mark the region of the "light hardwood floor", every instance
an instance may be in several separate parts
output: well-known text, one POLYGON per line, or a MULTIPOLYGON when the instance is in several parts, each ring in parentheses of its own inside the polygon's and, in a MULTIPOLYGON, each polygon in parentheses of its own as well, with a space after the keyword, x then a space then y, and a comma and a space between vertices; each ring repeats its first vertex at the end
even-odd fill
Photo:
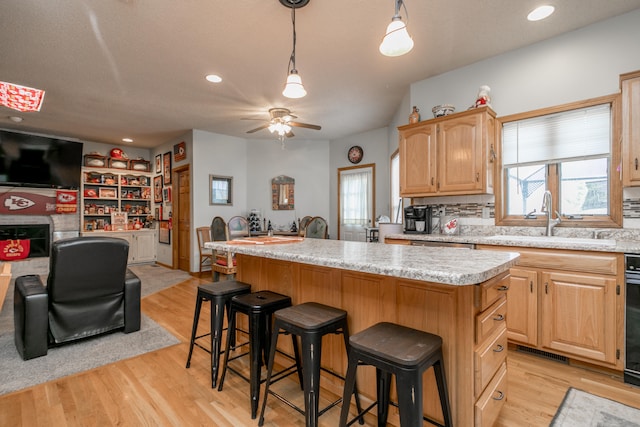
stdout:
MULTIPOLYGON (((190 369, 185 369, 197 285, 202 282, 195 278, 174 287, 144 298, 142 304, 143 312, 181 339, 180 344, 0 397, 0 426, 197 426, 257 426, 257 420, 250 419, 249 408, 248 384, 234 374, 228 374, 223 392, 210 389, 209 355, 195 348, 190 369)), ((496 424, 500 427, 527 426, 548 426, 567 390, 571 386, 640 408, 640 389, 626 385, 619 378, 522 353, 511 351, 508 358, 509 380, 508 400, 496 424)), ((269 399, 264 426, 304 426, 304 417, 275 399, 269 399)), ((336 426, 340 408, 334 408, 320 418, 320 426, 336 426)), ((204 304, 200 330, 208 330, 208 304, 204 304)), ((374 426, 376 421, 370 417, 365 425, 374 426)), ((291 392, 300 394, 293 386, 291 392)))

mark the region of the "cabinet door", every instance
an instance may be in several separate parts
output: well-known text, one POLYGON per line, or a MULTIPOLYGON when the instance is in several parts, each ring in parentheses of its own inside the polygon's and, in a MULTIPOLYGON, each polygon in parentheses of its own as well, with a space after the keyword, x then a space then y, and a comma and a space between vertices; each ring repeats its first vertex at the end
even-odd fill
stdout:
POLYGON ((507 295, 507 333, 508 339, 529 345, 536 346, 538 340, 537 333, 538 315, 537 304, 538 284, 536 271, 517 268, 511 268, 510 283, 507 295))
POLYGON ((435 164, 436 158, 435 135, 435 125, 423 125, 423 126, 403 131, 400 135, 399 147, 400 165, 400 194, 404 196, 421 195, 436 192, 436 175, 435 164))
POLYGON ((150 262, 156 260, 156 251, 155 244, 156 240, 154 232, 140 232, 139 234, 135 234, 135 257, 134 262, 138 263, 143 262, 150 262))
POLYGON ((542 346, 565 353, 613 364, 615 363, 616 317, 616 279, 607 277, 584 274, 552 272, 542 271, 541 276, 541 314, 542 346))
POLYGON ((640 75, 634 78, 621 81, 622 97, 623 158, 627 161, 623 169, 623 180, 625 186, 636 186, 640 185, 640 75))
POLYGON ((483 189, 485 156, 483 155, 482 142, 482 133, 483 115, 479 113, 443 121, 438 124, 438 189, 439 193, 458 192, 479 192, 483 189))

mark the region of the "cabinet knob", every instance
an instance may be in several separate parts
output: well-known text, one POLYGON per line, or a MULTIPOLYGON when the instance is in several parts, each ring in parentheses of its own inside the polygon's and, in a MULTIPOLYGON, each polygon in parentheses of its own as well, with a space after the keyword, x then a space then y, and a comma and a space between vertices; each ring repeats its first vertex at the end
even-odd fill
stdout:
POLYGON ((498 353, 503 351, 504 350, 504 346, 501 345, 499 343, 493 351, 498 353))
POLYGON ((492 397, 493 399, 499 401, 504 399, 504 393, 500 391, 496 390, 497 396, 492 397))
POLYGON ((476 182, 479 182, 479 173, 476 173, 476 182))
POLYGON ((503 321, 505 318, 506 317, 502 314, 498 314, 497 316, 492 319, 495 321, 503 321))
POLYGON ((634 160, 635 166, 635 170, 638 170, 638 158, 635 158, 635 162, 634 160))
POLYGON ((533 283, 534 282, 530 281, 530 293, 533 293, 533 283))
POLYGON ((431 184, 433 187, 434 183, 434 177, 431 177, 431 184))
POLYGON ((507 291, 509 290, 509 286, 503 285, 499 287, 496 289, 499 291, 507 291))

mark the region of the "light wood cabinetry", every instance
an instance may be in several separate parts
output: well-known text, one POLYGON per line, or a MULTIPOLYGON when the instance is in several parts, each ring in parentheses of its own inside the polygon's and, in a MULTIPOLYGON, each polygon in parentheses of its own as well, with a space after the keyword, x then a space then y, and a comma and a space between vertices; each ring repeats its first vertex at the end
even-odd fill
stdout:
POLYGON ((495 113, 487 107, 471 110, 435 119, 399 127, 400 185, 400 195, 407 197, 493 193, 493 176, 494 144, 496 128, 495 113))
MULTIPOLYGON (((344 309, 348 312, 349 332, 353 334, 382 321, 392 322, 439 335, 443 340, 444 365, 455 426, 492 426, 506 398, 506 296, 509 280, 507 272, 478 285, 456 286, 393 277, 245 255, 237 254, 238 270, 237 279, 252 285, 252 291, 267 289, 291 296, 294 304, 313 301, 344 309)), ((347 359, 343 340, 338 336, 323 338, 322 365, 342 375, 346 372, 347 359)), ((423 407, 426 415, 436 420, 443 420, 433 370, 428 370, 424 375, 424 396, 423 407)), ((375 369, 364 368, 358 372, 358 389, 363 400, 375 400, 375 369)), ((327 374, 322 380, 323 386, 341 395, 344 383, 327 374)), ((399 425, 397 408, 390 408, 389 422, 399 425)), ((291 351, 288 340, 279 340, 283 351, 291 351)))
POLYGON ((480 249, 504 250, 520 252, 518 267, 511 269, 511 279, 507 303, 507 324, 509 341, 617 370, 623 370, 623 335, 624 271, 622 254, 489 246, 481 246, 480 249))
POLYGON ((640 71, 635 72, 621 75, 620 82, 622 97, 622 146, 624 163, 623 168, 623 186, 640 186, 640 71))

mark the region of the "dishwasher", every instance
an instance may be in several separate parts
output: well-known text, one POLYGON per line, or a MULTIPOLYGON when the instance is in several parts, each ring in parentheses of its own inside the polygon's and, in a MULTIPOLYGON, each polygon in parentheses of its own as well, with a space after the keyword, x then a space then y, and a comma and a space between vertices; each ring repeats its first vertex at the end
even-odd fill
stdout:
POLYGON ((640 255, 635 255, 627 254, 625 257, 625 276, 626 288, 625 321, 625 360, 624 381, 627 383, 640 386, 640 255))

